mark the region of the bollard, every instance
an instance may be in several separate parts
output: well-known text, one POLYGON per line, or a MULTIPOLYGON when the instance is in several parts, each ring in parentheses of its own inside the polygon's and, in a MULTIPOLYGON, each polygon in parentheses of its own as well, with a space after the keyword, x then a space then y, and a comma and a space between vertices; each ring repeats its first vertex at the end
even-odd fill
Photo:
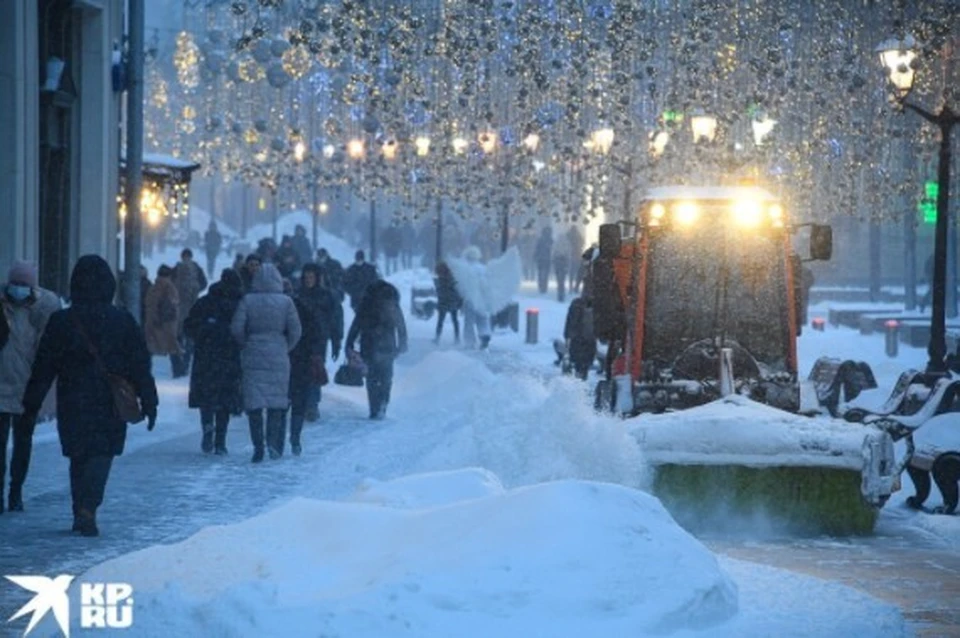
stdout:
POLYGON ((889 357, 894 358, 898 356, 899 337, 899 322, 896 320, 889 320, 884 323, 885 329, 885 345, 886 355, 889 357))
POLYGON ((532 308, 526 311, 526 339, 525 343, 530 344, 536 344, 538 341, 538 327, 539 313, 538 309, 532 308))
POLYGON ((821 317, 816 317, 811 320, 811 326, 814 330, 823 332, 825 329, 825 320, 821 317))

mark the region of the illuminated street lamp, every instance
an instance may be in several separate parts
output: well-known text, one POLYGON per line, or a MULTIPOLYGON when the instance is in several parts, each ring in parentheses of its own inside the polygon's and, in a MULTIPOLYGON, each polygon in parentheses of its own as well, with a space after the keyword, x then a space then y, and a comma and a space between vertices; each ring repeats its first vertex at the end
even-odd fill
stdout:
POLYGON ((531 152, 536 152, 539 146, 540 142, 540 138, 538 134, 530 132, 523 140, 523 145, 531 152))
POLYGON ((347 144, 347 148, 346 148, 348 156, 352 159, 358 160, 363 158, 365 153, 364 142, 359 139, 352 139, 347 144))
POLYGON ((497 147, 498 140, 497 133, 492 131, 484 131, 478 135, 478 142, 483 152, 488 155, 494 153, 497 147))
POLYGON ((429 153, 430 145, 431 141, 429 137, 423 136, 418 136, 414 141, 415 150, 418 157, 426 157, 429 153))
POLYGON ((914 38, 908 36, 902 40, 888 40, 877 47, 881 62, 887 71, 889 81, 895 90, 898 102, 902 107, 913 111, 938 128, 941 134, 938 165, 938 189, 936 203, 936 216, 932 294, 932 314, 928 352, 929 358, 926 371, 931 377, 940 377, 948 374, 945 360, 946 354, 945 330, 947 255, 950 174, 951 168, 951 133, 954 125, 960 121, 960 116, 946 104, 935 114, 905 100, 913 88, 914 70, 912 66, 916 58, 914 38))
POLYGON ((765 114, 760 114, 759 116, 754 118, 751 123, 755 144, 758 147, 762 146, 765 139, 774 128, 777 123, 777 120, 771 119, 765 114))
POLYGON ((307 149, 306 145, 302 140, 298 140, 295 144, 293 150, 294 158, 298 163, 302 162, 305 158, 307 149))
POLYGON ((329 210, 329 205, 325 202, 321 202, 318 206, 318 212, 322 215, 326 214, 329 210))
POLYGON ((397 153, 398 149, 398 145, 396 139, 390 138, 382 144, 382 151, 383 157, 387 160, 392 160, 396 158, 397 153))
POLYGON ((324 159, 332 159, 336 151, 336 147, 331 144, 327 144, 323 146, 322 152, 324 159))
POLYGON ((457 136, 459 137, 454 137, 451 143, 453 149, 456 154, 460 155, 466 152, 469 146, 469 142, 465 138, 457 136))
POLYGON ((717 118, 698 109, 690 118, 694 144, 704 139, 708 142, 713 142, 715 138, 717 129, 717 118))

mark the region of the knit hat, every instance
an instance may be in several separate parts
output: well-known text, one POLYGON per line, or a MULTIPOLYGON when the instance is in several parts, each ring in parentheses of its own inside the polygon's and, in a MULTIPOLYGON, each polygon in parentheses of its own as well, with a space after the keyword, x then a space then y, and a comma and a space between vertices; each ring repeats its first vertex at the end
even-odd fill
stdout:
POLYGON ((37 272, 36 267, 32 262, 24 261, 15 261, 11 267, 8 273, 7 281, 11 283, 16 283, 24 285, 28 285, 32 287, 37 285, 37 272))

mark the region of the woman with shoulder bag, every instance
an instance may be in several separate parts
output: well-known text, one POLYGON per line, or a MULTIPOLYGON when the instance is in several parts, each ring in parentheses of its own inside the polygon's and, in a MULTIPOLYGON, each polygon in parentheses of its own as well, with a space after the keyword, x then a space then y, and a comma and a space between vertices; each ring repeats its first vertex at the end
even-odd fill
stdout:
POLYGON ((97 536, 96 511, 102 503, 106 484, 114 457, 123 453, 128 425, 119 414, 116 393, 119 387, 114 378, 135 392, 150 431, 156 423, 158 398, 148 350, 141 330, 130 313, 112 305, 117 283, 106 261, 93 254, 79 258, 70 279, 71 307, 52 314, 42 336, 23 399, 24 414, 35 417, 52 383, 57 379, 57 426, 63 454, 70 458, 70 478, 74 520, 73 529, 85 536, 97 536))

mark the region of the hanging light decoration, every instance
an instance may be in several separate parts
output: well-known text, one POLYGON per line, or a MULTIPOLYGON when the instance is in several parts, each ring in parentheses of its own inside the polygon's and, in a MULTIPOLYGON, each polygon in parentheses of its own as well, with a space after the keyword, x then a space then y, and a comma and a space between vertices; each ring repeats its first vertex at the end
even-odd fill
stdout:
POLYGON ((281 56, 282 68, 292 79, 297 80, 307 74, 311 67, 312 61, 309 51, 304 46, 294 46, 286 49, 281 56))
POLYGON ((416 150, 416 155, 420 157, 425 157, 429 154, 430 144, 431 141, 429 137, 423 136, 419 136, 415 139, 414 143, 416 150))
POLYGON ((192 34, 183 30, 177 35, 176 46, 173 58, 180 84, 187 89, 196 89, 200 83, 199 67, 201 55, 200 50, 194 41, 192 34))
POLYGON ((498 140, 497 133, 493 131, 483 131, 478 136, 478 142, 482 151, 486 154, 491 154, 496 151, 498 140))

